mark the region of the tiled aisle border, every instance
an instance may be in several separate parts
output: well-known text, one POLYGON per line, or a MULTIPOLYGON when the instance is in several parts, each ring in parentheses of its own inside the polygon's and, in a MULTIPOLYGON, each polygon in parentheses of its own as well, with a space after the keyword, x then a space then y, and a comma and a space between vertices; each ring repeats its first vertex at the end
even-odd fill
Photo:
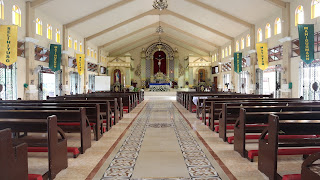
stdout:
POLYGON ((135 117, 123 132, 118 138, 115 142, 106 153, 87 177, 86 180, 91 180, 96 174, 104 163, 108 158, 112 152, 129 129, 135 121, 145 107, 148 103, 147 101, 145 104, 138 113, 135 117))
POLYGON ((210 147, 198 132, 198 131, 193 128, 191 124, 187 119, 176 105, 174 102, 173 104, 178 111, 184 119, 193 130, 196 134, 200 140, 207 149, 212 156, 217 162, 219 165, 230 179, 233 180, 237 180, 236 178, 231 172, 225 165, 223 162, 210 147))

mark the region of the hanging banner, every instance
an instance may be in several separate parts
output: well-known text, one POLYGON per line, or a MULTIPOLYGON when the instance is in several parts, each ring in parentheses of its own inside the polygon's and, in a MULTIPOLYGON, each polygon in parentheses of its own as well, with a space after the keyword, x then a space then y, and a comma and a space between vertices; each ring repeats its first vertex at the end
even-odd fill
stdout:
POLYGON ((7 66, 11 65, 17 61, 17 40, 18 30, 16 25, 0 25, 0 62, 6 65, 7 66))
POLYGON ((234 70, 236 73, 240 73, 242 70, 242 53, 236 52, 234 54, 234 70))
POLYGON ((300 53, 301 58, 305 63, 310 64, 314 59, 314 24, 299 24, 298 27, 299 35, 300 53))
POLYGON ((268 68, 268 47, 267 43, 257 43, 256 46, 257 51, 258 65, 261 70, 264 70, 268 68))
POLYGON ((76 58, 78 71, 79 75, 82 75, 84 72, 85 59, 85 55, 83 54, 76 54, 76 58))
POLYGON ((49 63, 49 68, 53 71, 55 72, 56 71, 60 70, 61 60, 61 45, 55 44, 50 44, 50 48, 49 63))

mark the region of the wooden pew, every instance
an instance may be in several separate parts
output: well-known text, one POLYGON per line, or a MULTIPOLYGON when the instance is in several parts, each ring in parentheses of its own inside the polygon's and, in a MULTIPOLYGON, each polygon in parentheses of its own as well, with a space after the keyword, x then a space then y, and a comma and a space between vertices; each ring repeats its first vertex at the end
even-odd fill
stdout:
POLYGON ((44 179, 50 179, 50 180, 54 179, 59 172, 64 169, 68 167, 67 152, 67 141, 66 137, 64 133, 57 125, 57 116, 51 116, 46 119, 12 119, 0 118, 0 129, 4 129, 11 128, 12 132, 22 132, 43 133, 47 133, 47 137, 43 139, 30 138, 26 137, 20 138, 13 138, 14 143, 27 143, 29 147, 47 147, 48 155, 48 171, 42 175, 44 179))
POLYGON ((223 139, 225 141, 227 141, 227 135, 226 137, 227 129, 232 129, 235 127, 233 126, 227 126, 227 124, 234 124, 238 117, 239 117, 240 109, 243 108, 249 109, 247 110, 251 112, 272 111, 278 112, 281 110, 285 111, 290 109, 294 110, 294 108, 290 108, 286 106, 300 106, 302 111, 304 109, 309 110, 313 110, 309 108, 305 108, 302 106, 310 106, 314 107, 313 109, 318 108, 316 107, 320 105, 320 102, 297 101, 288 102, 282 101, 277 102, 277 101, 271 102, 273 101, 266 101, 262 100, 261 102, 245 102, 237 103, 239 104, 229 102, 222 105, 222 109, 221 114, 219 117, 219 137, 223 139), (277 106, 281 106, 281 107, 277 109, 277 106), (265 109, 269 107, 269 110, 265 109), (265 107, 260 107, 262 106, 267 106, 265 107))
POLYGON ((78 148, 81 153, 84 153, 87 149, 91 147, 91 127, 87 117, 85 108, 81 108, 77 110, 0 110, 0 117, 2 118, 13 119, 44 119, 49 116, 54 115, 58 116, 58 126, 67 132, 79 132, 80 134, 80 140, 81 144, 79 148, 78 148), (69 123, 74 123, 78 125, 71 126, 67 124, 69 123))
POLYGON ((293 112, 289 113, 283 112, 286 114, 280 115, 270 115, 268 125, 262 133, 259 140, 258 169, 268 177, 272 180, 278 180, 283 178, 277 173, 277 167, 278 157, 277 159, 279 153, 290 154, 290 155, 295 154, 308 155, 320 151, 320 148, 316 148, 313 153, 311 148, 305 148, 301 149, 301 147, 313 146, 320 147, 320 138, 289 139, 279 139, 279 134, 288 135, 315 135, 319 133, 320 125, 320 112, 293 112), (300 147, 299 153, 291 153, 297 150, 292 147, 300 147), (279 147, 290 147, 290 149, 279 149, 279 147), (265 137, 268 133, 268 138, 265 137))
POLYGON ((305 180, 320 179, 319 168, 320 170, 320 165, 318 164, 313 164, 320 159, 320 153, 315 153, 306 158, 302 165, 301 176, 301 180, 305 180))
MULTIPOLYGON (((285 101, 289 102, 296 101, 303 101, 303 99, 299 98, 262 98, 264 99, 258 98, 219 98, 210 98, 206 99, 198 99, 197 106, 197 113, 200 114, 201 114, 201 118, 203 121, 206 116, 206 114, 210 112, 210 108, 211 104, 212 101, 216 103, 230 102, 243 101, 241 102, 256 101, 279 101, 283 102, 285 101)), ((199 114, 198 116, 200 117, 199 114)))
POLYGON ((24 106, 28 106, 30 110, 31 109, 36 109, 36 106, 40 110, 41 107, 43 110, 60 109, 60 110, 67 109, 78 109, 82 107, 86 109, 86 114, 88 118, 91 123, 94 133, 95 140, 99 140, 102 136, 105 131, 109 131, 112 126, 112 113, 110 107, 109 102, 105 101, 92 102, 84 101, 55 101, 35 100, 13 101, 9 100, 9 101, 0 102, 0 108, 5 109, 4 107, 18 106, 16 109, 24 110, 23 109, 24 106), (104 130, 103 124, 104 120, 106 123, 106 127, 104 130))
MULTIPOLYGON (((247 108, 245 107, 240 109, 240 114, 235 124, 234 135, 234 150, 238 152, 241 156, 247 158, 253 162, 253 157, 248 157, 248 152, 246 149, 246 139, 258 139, 261 137, 256 135, 249 136, 246 134, 253 133, 260 133, 264 130, 268 123, 268 118, 270 114, 274 114, 283 116, 289 113, 293 113, 297 112, 297 116, 291 119, 300 118, 305 115, 303 114, 299 117, 301 111, 309 112, 316 111, 320 111, 320 106, 304 107, 306 106, 294 106, 290 107, 286 106, 281 106, 277 107, 260 107, 253 108, 255 107, 247 108), (259 124, 259 126, 251 126, 254 125, 259 124)), ((315 137, 319 134, 312 136, 295 136, 296 138, 300 137, 301 138, 309 137, 307 138, 315 137)), ((282 136, 281 134, 280 138, 288 138, 288 136, 282 136)))
POLYGON ((10 129, 2 129, 0 132, 0 179, 7 180, 28 180, 28 162, 27 145, 28 144, 24 143, 18 145, 14 145, 11 138, 12 134, 10 129))
POLYGON ((273 94, 269 95, 265 95, 247 94, 224 94, 206 93, 189 93, 187 96, 187 101, 186 99, 188 106, 187 104, 187 108, 191 113, 192 111, 192 106, 193 102, 192 101, 194 96, 201 97, 207 97, 224 98, 272 98, 273 96, 273 94))

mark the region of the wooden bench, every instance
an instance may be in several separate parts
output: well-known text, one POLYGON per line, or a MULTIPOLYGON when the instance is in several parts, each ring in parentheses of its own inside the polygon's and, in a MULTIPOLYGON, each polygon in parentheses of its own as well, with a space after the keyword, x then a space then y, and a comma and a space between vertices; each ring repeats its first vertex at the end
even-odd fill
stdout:
MULTIPOLYGON (((227 129, 234 129, 233 125, 239 116, 240 114, 240 109, 243 108, 247 109, 247 111, 252 112, 273 111, 277 112, 282 111, 287 111, 291 109, 296 109, 294 108, 289 108, 288 106, 292 107, 295 106, 303 107, 306 105, 305 101, 300 102, 294 101, 296 102, 291 102, 279 101, 281 102, 273 101, 275 102, 267 101, 263 101, 259 102, 248 102, 234 103, 230 103, 230 102, 222 104, 222 108, 221 115, 219 118, 219 127, 215 128, 218 133, 219 131, 219 137, 223 139, 225 141, 227 141, 227 135, 226 137, 227 129), (232 124, 232 126, 227 126, 227 124, 232 124)), ((308 105, 313 107, 316 108, 320 105, 320 103, 315 105, 313 103, 311 104, 307 103, 308 105)), ((309 108, 305 109, 307 110, 311 109, 309 108)))
POLYGON ((11 138, 12 134, 10 129, 2 129, 0 132, 0 179, 7 180, 13 180, 17 179, 22 180, 28 180, 28 163, 27 144, 25 143, 14 145, 11 138))
POLYGON ((268 177, 272 180, 277 180, 282 178, 277 172, 278 154, 293 155, 307 155, 312 154, 316 152, 320 152, 320 148, 315 148, 314 150, 311 148, 300 148, 303 147, 320 147, 320 138, 286 139, 279 139, 279 135, 315 135, 319 133, 320 125, 320 112, 282 112, 285 114, 277 115, 270 115, 269 118, 268 125, 265 129, 261 134, 259 141, 258 165, 258 169, 268 177), (279 149, 279 147, 291 147, 288 149, 279 149), (295 149, 294 147, 300 147, 299 149, 295 149), (265 136, 268 135, 268 138, 265 136))
MULTIPOLYGON (((48 154, 48 171, 42 175, 44 179, 54 179, 59 172, 64 169, 68 167, 67 152, 67 141, 66 137, 64 133, 57 125, 57 116, 51 116, 46 119, 10 119, 0 118, 0 129, 5 129, 10 128, 12 132, 22 132, 43 133, 47 133, 47 137, 39 139, 34 137, 30 138, 28 137, 18 138, 14 138, 13 141, 14 144, 24 143, 28 144, 28 148, 33 147, 46 147, 48 154)), ((21 148, 18 150, 22 152, 16 157, 22 158, 26 155, 24 151, 23 153, 21 148)), ((21 170, 17 170, 17 175, 21 171, 25 173, 25 170, 21 170)), ((10 166, 10 162, 6 165, 8 169, 10 166)), ((21 166, 25 166, 25 162, 22 162, 21 166)), ((6 162, 10 159, 7 156, 7 160, 3 161, 6 162)), ((20 168, 20 165, 12 169, 19 168, 20 168)), ((22 147, 25 148, 25 146, 22 147)))
POLYGON ((318 152, 319 153, 315 153, 306 158, 302 165, 301 174, 301 179, 303 180, 316 179, 320 179, 320 165, 318 164, 313 164, 317 161, 320 160, 320 153, 318 152))
POLYGON ((25 101, 9 101, 1 102, 0 100, 0 107, 6 107, 17 106, 20 108, 19 109, 23 110, 23 106, 27 106, 31 109, 35 109, 37 107, 39 110, 42 106, 42 108, 46 108, 46 110, 57 109, 63 110, 64 109, 78 109, 82 107, 86 108, 86 114, 91 124, 94 131, 95 139, 98 140, 102 137, 103 133, 110 130, 112 126, 112 113, 110 107, 109 102, 105 101, 90 102, 86 101, 49 101, 35 100, 27 101, 23 100, 25 101), (106 123, 106 128, 102 127, 104 122, 106 123), (95 124, 99 122, 97 125, 95 124))
MULTIPOLYGON (((0 110, 0 118, 13 119, 44 119, 49 116, 54 115, 58 116, 58 126, 67 132, 76 132, 80 133, 80 140, 81 144, 79 148, 78 148, 81 153, 84 153, 87 149, 91 147, 91 128, 90 123, 86 115, 86 111, 85 108, 81 108, 77 110, 0 110)), ((75 158, 77 155, 74 154, 75 158)))
MULTIPOLYGON (((260 133, 264 130, 268 123, 268 118, 270 114, 274 114, 284 116, 289 113, 290 114, 297 112, 297 115, 291 119, 299 119, 306 114, 298 114, 302 111, 308 112, 312 113, 312 111, 320 111, 320 106, 304 107, 306 106, 294 106, 290 107, 286 106, 280 106, 276 107, 272 106, 273 107, 255 107, 257 108, 251 107, 252 108, 245 107, 240 109, 239 117, 237 119, 234 130, 234 136, 230 138, 234 138, 234 150, 238 152, 241 156, 247 158, 253 162, 253 158, 248 156, 248 152, 246 149, 246 140, 251 139, 259 139, 261 135, 246 135, 252 133, 260 133)), ((314 135, 290 136, 286 136, 280 135, 279 137, 280 139, 293 138, 317 138, 318 133, 314 135)), ((228 141, 232 141, 230 140, 228 139, 228 141)))

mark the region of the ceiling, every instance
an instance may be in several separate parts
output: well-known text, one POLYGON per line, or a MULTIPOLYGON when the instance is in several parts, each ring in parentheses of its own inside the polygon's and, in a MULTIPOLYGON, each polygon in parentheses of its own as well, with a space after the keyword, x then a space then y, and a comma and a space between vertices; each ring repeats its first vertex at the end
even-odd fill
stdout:
POLYGON ((157 26, 160 20, 165 32, 162 36, 166 41, 174 43, 199 54, 207 54, 215 50, 217 46, 222 46, 233 38, 239 35, 249 29, 248 24, 254 24, 275 13, 281 11, 280 8, 264 0, 167 0, 169 5, 167 10, 162 11, 159 19, 159 10, 154 10, 152 6, 154 0, 66 0, 33 0, 33 2, 38 1, 45 2, 36 8, 44 12, 57 20, 63 24, 67 24, 68 28, 87 38, 87 40, 98 46, 103 46, 103 49, 111 54, 125 53, 134 47, 141 45, 150 41, 157 41, 158 36, 155 32, 157 26), (214 13, 211 9, 215 9, 225 14, 214 13), (95 13, 100 10, 104 12, 102 13, 95 13), (233 19, 229 17, 231 16, 239 19, 233 19), (77 23, 73 23, 77 20, 81 20, 77 23), (81 21, 85 17, 87 19, 81 21), (59 13, 56 12, 59 8, 59 13), (89 15, 93 13, 97 14, 89 15), (240 21, 245 23, 239 23, 240 21))

